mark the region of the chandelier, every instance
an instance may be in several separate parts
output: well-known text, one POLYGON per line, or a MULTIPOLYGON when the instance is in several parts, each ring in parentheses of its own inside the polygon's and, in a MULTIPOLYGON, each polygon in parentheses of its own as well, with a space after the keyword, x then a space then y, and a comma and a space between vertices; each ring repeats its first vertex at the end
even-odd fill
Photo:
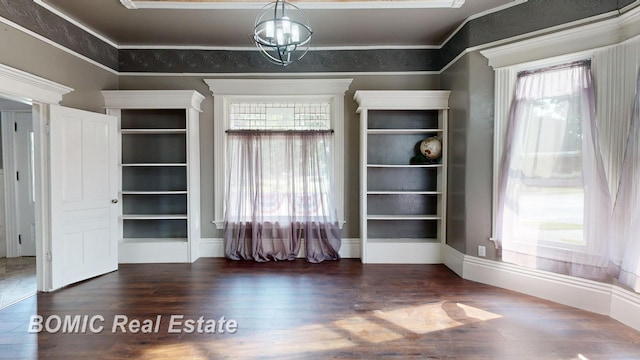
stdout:
POLYGON ((309 21, 306 15, 297 7, 283 0, 278 0, 268 4, 262 9, 255 22, 253 39, 257 46, 270 62, 280 65, 286 66, 297 60, 301 59, 308 51, 312 35, 312 31, 309 25, 309 21))

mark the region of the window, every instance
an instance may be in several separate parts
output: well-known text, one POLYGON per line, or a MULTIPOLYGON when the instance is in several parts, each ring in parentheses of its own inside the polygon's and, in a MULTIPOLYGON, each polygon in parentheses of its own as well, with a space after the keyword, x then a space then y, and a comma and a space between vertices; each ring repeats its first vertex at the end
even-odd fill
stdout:
MULTIPOLYGON (((559 246, 584 245, 583 230, 584 198, 584 189, 582 180, 581 123, 581 108, 580 100, 571 87, 563 88, 553 81, 553 91, 536 94, 526 103, 521 101, 519 106, 528 107, 515 120, 522 122, 512 148, 515 153, 511 154, 512 163, 509 171, 512 173, 509 192, 512 197, 507 201, 518 201, 518 214, 516 231, 513 235, 523 239, 534 239, 559 246)), ((528 76, 526 72, 521 75, 528 76)), ((562 72, 566 70, 556 70, 562 72)))
MULTIPOLYGON (((620 17, 538 36, 481 51, 495 71, 495 92, 493 233, 492 240, 500 244, 498 221, 500 217, 498 204, 500 164, 507 147, 507 122, 519 71, 544 68, 589 58, 595 85, 595 105, 597 132, 584 132, 594 127, 592 122, 585 130, 585 123, 581 121, 580 129, 583 140, 580 150, 583 160, 586 151, 592 151, 595 156, 592 160, 582 161, 582 176, 597 182, 583 188, 582 212, 575 211, 577 216, 583 215, 581 240, 572 247, 569 241, 553 241, 545 244, 541 239, 538 246, 529 248, 537 256, 530 258, 543 259, 539 252, 546 254, 556 245, 557 253, 565 251, 565 264, 547 261, 543 268, 556 272, 590 278, 602 278, 603 259, 608 258, 608 276, 638 291, 640 287, 640 276, 638 236, 637 206, 638 202, 636 180, 639 160, 637 141, 638 87, 637 76, 640 65, 640 41, 635 30, 630 30, 628 18, 638 13, 628 12, 620 17), (600 271, 587 271, 587 266, 577 267, 573 263, 590 264, 599 264, 600 271), (586 197, 594 189, 601 195, 599 200, 586 197), (601 160, 605 174, 589 176, 598 172, 601 160), (585 136, 593 137, 589 146, 585 147, 585 136), (597 241, 591 234, 599 232, 601 241, 597 241), (610 211, 604 214, 597 209, 610 211), (607 192, 609 200, 604 199, 607 192)), ((527 264, 537 267, 543 260, 527 264)))
POLYGON ((231 217, 234 221, 249 222, 256 219, 256 198, 260 201, 260 218, 265 221, 274 222, 289 215, 296 218, 319 219, 326 215, 326 210, 322 207, 334 203, 333 142, 333 131, 331 131, 331 107, 329 102, 246 102, 230 104, 230 128, 227 132, 227 198, 231 200, 226 205, 234 210, 226 215, 227 220, 231 217), (246 193, 247 187, 252 189, 251 195, 246 193))
POLYGON ((506 140, 501 164, 498 196, 497 235, 502 247, 503 260, 535 268, 594 278, 606 277, 608 229, 608 218, 611 205, 603 166, 596 139, 594 90, 591 78, 590 61, 581 61, 518 73, 506 134, 506 140))
POLYGON ((331 129, 331 104, 328 102, 301 102, 293 101, 291 102, 242 102, 230 104, 230 124, 229 128, 232 130, 327 130, 331 129))
POLYGON ((279 127, 282 129, 287 128, 306 129, 322 127, 324 129, 333 130, 333 170, 335 177, 336 204, 340 225, 344 224, 344 134, 343 130, 344 108, 344 95, 353 79, 205 79, 214 97, 214 223, 219 230, 223 228, 225 190, 227 186, 225 180, 227 139, 225 131, 257 128, 264 125, 267 116, 280 119, 279 126, 270 121, 273 130, 279 127))

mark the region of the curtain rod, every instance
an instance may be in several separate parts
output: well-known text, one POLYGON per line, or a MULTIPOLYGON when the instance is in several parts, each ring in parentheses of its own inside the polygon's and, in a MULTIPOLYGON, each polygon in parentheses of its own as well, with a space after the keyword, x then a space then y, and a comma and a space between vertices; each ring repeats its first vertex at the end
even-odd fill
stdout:
POLYGON ((568 63, 560 64, 533 70, 524 70, 517 73, 517 77, 520 77, 534 74, 562 69, 581 66, 591 66, 591 59, 583 59, 585 60, 580 60, 568 63))
POLYGON ((335 131, 331 129, 323 130, 260 130, 244 129, 242 130, 226 130, 225 132, 228 134, 263 134, 267 135, 274 134, 272 135, 285 134, 331 134, 335 131))

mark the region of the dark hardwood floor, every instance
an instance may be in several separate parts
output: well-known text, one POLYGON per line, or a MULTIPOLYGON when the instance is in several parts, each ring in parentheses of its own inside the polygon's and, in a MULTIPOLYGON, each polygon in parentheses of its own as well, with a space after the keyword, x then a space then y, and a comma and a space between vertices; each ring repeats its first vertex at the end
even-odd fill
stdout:
POLYGON ((442 265, 362 265, 359 261, 349 259, 310 265, 302 261, 269 263, 235 262, 223 259, 203 258, 192 264, 121 265, 120 270, 52 293, 42 293, 0 311, 0 359, 223 359, 227 358, 320 359, 331 358, 376 359, 640 359, 640 333, 607 317, 462 279, 442 265), (43 317, 41 333, 29 333, 28 329, 37 330, 39 322, 30 320, 35 314, 43 317), (64 322, 65 316, 69 322, 56 332, 57 318, 64 322))

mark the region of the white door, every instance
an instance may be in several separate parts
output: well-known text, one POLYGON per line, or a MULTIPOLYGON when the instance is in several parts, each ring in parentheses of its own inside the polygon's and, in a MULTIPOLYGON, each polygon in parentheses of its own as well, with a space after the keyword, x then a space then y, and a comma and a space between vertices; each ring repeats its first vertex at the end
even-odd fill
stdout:
POLYGON ((20 246, 20 252, 22 256, 36 256, 35 229, 35 204, 34 181, 34 164, 33 129, 32 116, 31 112, 15 112, 14 127, 15 132, 14 143, 14 147, 17 187, 17 208, 18 227, 20 246))
POLYGON ((52 105, 50 109, 50 176, 51 198, 51 277, 52 290, 66 285, 117 270, 118 262, 117 253, 117 172, 116 121, 115 117, 52 105))

